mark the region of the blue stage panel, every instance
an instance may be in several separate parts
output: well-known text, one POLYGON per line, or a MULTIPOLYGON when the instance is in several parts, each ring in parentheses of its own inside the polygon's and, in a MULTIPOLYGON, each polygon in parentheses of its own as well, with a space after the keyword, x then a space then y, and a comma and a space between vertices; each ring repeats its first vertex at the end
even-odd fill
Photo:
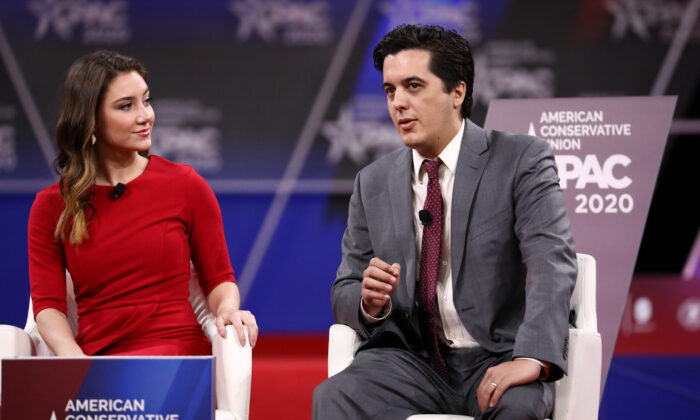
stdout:
POLYGON ((635 419, 640 420, 665 418, 663 419, 685 420, 698 419, 700 414, 700 357, 694 356, 615 356, 612 361, 600 409, 599 420, 635 419))

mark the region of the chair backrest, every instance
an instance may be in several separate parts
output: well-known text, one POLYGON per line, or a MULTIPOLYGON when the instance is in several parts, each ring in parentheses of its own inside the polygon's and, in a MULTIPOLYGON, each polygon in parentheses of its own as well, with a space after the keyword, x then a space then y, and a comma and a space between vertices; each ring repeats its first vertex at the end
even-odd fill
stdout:
POLYGON ((576 328, 597 333, 596 296, 596 263, 594 258, 588 254, 577 254, 578 273, 574 290, 571 297, 570 303, 570 307, 573 317, 573 323, 576 328))
MULTIPOLYGON (((199 283, 197 274, 191 262, 190 267, 189 294, 189 299, 196 317, 198 321, 203 327, 205 334, 211 341, 212 335, 217 333, 214 322, 206 322, 215 320, 209 309, 208 303, 199 283)), ((43 340, 40 335, 34 318, 32 301, 30 297, 29 303, 27 320, 24 329, 29 335, 35 347, 37 356, 53 356, 54 354, 48 346, 43 340)), ((67 319, 74 335, 77 335, 78 329, 78 322, 77 305, 75 297, 72 279, 69 272, 66 270, 66 289, 67 319)))
MULTIPOLYGON (((66 279, 66 292, 67 314, 67 318, 74 335, 77 335, 77 322, 78 318, 74 292, 72 279, 67 270, 65 275, 66 279)), ((27 318, 25 325, 24 330, 28 332, 36 330, 36 325, 34 317, 32 300, 30 296, 27 318)))

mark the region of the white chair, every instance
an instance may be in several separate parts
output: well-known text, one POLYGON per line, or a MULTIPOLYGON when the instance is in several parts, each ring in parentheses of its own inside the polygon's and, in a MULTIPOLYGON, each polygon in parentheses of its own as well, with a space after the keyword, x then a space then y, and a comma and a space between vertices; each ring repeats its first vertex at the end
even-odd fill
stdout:
MULTIPOLYGON (((189 282, 190 300, 194 312, 206 335, 212 344, 212 353, 215 357, 214 365, 216 413, 215 420, 248 420, 249 410, 252 367, 252 351, 246 334, 246 346, 241 346, 233 326, 227 326, 226 339, 221 338, 216 329, 214 316, 209 310, 206 299, 199 284, 195 270, 191 266, 191 277, 189 282)), ((39 356, 54 356, 54 354, 40 336, 33 316, 32 303, 30 299, 26 325, 23 330, 9 325, 0 325, 0 358, 39 356)), ((77 332, 77 307, 73 290, 72 280, 67 272, 66 279, 68 320, 75 335, 77 332)))
MULTIPOLYGON (((570 305, 574 315, 574 327, 569 329, 568 360, 568 375, 555 383, 555 402, 553 420, 589 420, 597 418, 600 398, 601 368, 601 337, 597 330, 596 301, 596 266, 594 257, 583 254, 577 254, 578 274, 570 305)), ((362 342, 362 338, 350 327, 340 324, 336 324, 330 327, 329 338, 328 371, 329 377, 343 370, 352 362, 355 352, 362 342)), ((426 415, 412 415, 407 420, 466 420, 474 418, 468 416, 433 414, 426 415)))

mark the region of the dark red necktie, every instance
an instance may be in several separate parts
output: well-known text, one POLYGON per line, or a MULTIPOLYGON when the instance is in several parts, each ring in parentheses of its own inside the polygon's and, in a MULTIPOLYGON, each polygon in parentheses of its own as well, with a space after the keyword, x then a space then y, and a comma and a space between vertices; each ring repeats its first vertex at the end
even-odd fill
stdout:
POLYGON ((431 219, 423 226, 423 232, 421 249, 418 292, 419 316, 422 339, 429 355, 430 363, 434 370, 447 382, 448 376, 444 360, 440 352, 436 328, 437 306, 436 288, 440 267, 440 260, 442 241, 443 215, 443 203, 439 183, 438 170, 443 161, 439 159, 434 161, 424 160, 423 164, 428 174, 429 179, 427 189, 427 196, 423 208, 430 213, 431 219))

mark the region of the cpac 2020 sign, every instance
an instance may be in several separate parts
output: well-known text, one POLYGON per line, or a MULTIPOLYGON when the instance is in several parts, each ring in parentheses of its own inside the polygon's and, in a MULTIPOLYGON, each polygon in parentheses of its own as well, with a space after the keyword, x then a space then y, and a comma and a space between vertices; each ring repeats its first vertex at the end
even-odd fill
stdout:
POLYGON ((623 97, 619 98, 593 98, 493 100, 489 109, 484 127, 518 133, 525 133, 545 139, 553 149, 573 231, 577 252, 591 254, 597 261, 597 305, 598 327, 603 343, 603 381, 607 373, 649 208, 676 101, 676 97, 623 97))

